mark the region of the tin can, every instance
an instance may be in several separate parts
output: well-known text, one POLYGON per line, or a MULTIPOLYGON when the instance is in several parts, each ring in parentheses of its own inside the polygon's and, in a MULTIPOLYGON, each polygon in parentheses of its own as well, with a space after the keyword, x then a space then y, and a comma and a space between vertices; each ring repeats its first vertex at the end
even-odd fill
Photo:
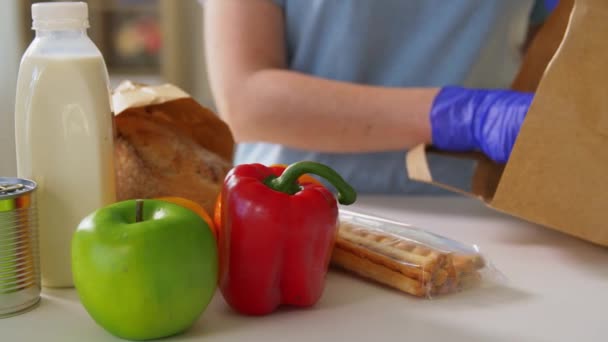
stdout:
POLYGON ((0 177, 0 318, 16 315, 27 311, 33 308, 39 303, 41 290, 36 201, 35 197, 36 183, 25 179, 0 177))

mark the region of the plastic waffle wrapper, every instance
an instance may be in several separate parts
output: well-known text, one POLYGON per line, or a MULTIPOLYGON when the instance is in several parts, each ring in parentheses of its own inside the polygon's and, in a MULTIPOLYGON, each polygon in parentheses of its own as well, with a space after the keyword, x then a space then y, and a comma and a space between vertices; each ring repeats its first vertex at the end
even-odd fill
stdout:
POLYGON ((357 212, 340 210, 340 224, 331 262, 333 266, 356 274, 361 277, 377 282, 417 297, 430 298, 480 286, 484 282, 491 283, 504 282, 504 277, 479 251, 478 246, 465 244, 406 224, 375 216, 357 212))

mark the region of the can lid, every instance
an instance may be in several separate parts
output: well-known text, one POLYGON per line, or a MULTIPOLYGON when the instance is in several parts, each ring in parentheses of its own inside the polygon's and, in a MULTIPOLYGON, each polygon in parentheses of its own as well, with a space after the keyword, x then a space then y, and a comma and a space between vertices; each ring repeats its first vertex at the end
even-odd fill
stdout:
POLYGON ((10 177, 0 177, 0 199, 9 199, 19 197, 24 194, 31 192, 37 187, 36 183, 30 180, 10 177))

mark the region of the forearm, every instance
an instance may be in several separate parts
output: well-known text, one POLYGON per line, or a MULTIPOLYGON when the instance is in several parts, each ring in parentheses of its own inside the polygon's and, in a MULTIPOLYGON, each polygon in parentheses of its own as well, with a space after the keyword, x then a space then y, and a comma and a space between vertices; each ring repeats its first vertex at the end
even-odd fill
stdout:
POLYGON ((431 141, 429 114, 436 89, 402 89, 367 86, 333 81, 289 71, 287 65, 284 18, 281 9, 268 0, 208 0, 205 9, 205 43, 211 88, 221 116, 228 122, 238 142, 257 141, 277 143, 296 148, 328 152, 358 152, 396 150, 406 148, 419 143, 431 141))
POLYGON ((333 81, 289 71, 283 10, 268 0, 207 0, 205 12, 205 48, 212 91, 220 113, 230 126, 238 142, 255 141, 277 143, 296 148, 327 152, 365 152, 399 150, 421 143, 431 143, 445 150, 481 150, 500 163, 506 160, 532 98, 531 94, 522 94, 496 90, 491 91, 459 88, 388 88, 333 81))
POLYGON ((366 152, 404 149, 420 143, 429 143, 431 139, 429 113, 433 99, 438 90, 431 88, 414 88, 410 89, 367 86, 327 80, 281 69, 265 69, 252 73, 230 91, 219 89, 215 91, 220 112, 230 125, 238 142, 261 141, 283 144, 292 147, 327 152, 366 152))

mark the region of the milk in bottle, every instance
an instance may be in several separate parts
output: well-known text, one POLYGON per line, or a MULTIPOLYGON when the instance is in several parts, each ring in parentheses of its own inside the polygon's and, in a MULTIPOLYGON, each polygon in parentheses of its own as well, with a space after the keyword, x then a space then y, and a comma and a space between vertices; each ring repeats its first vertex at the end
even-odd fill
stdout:
POLYGON ((87 35, 88 19, 88 9, 85 2, 55 2, 51 3, 37 3, 32 6, 33 28, 36 32, 36 36, 22 58, 18 79, 15 115, 18 177, 35 180, 39 185, 38 200, 42 285, 49 287, 73 287, 71 271, 70 248, 72 233, 83 218, 95 210, 115 201, 113 153, 112 118, 107 70, 102 55, 87 35))

